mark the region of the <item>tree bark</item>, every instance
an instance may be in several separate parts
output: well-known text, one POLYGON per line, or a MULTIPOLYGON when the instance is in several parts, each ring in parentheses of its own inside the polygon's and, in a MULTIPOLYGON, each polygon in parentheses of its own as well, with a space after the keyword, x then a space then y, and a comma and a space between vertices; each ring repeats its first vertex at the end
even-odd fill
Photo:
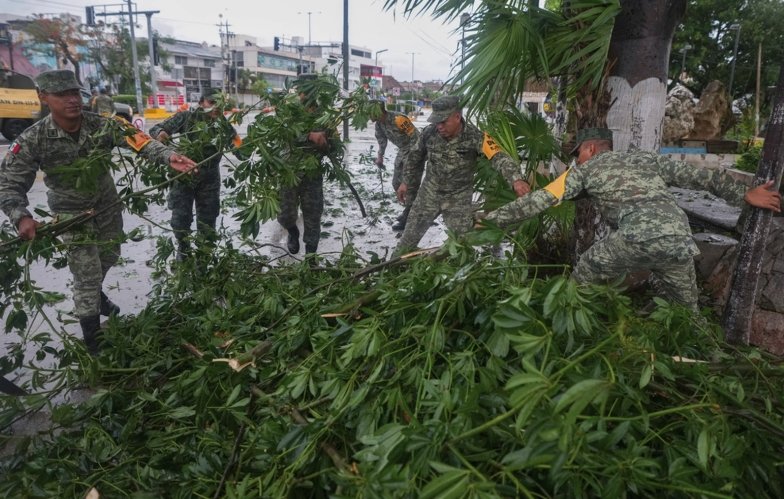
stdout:
MULTIPOLYGON (((730 283, 730 291, 725 307, 722 322, 729 342, 747 345, 750 339, 763 257, 769 233, 773 212, 764 209, 752 208, 750 214, 745 221, 735 267, 730 283)), ((760 185, 771 179, 775 180, 775 190, 779 189, 784 168, 784 66, 782 66, 777 87, 774 107, 766 136, 763 154, 756 173, 754 185, 760 185)))

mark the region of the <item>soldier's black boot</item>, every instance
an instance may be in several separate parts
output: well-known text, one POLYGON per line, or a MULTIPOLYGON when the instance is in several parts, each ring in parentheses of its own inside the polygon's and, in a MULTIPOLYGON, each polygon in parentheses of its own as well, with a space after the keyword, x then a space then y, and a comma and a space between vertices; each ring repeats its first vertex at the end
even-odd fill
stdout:
POLYGON ((120 314, 120 307, 113 303, 107 296, 103 291, 101 291, 100 298, 100 315, 107 316, 120 314))
POLYGON ((405 229, 407 221, 411 207, 409 206, 404 209, 404 210, 397 218, 395 224, 392 225, 392 231, 402 231, 405 229))
POLYGON ((178 240, 177 243, 176 262, 183 262, 189 258, 191 253, 191 249, 190 245, 187 241, 183 240, 178 240))
POLYGON ((287 228, 288 232, 287 248, 290 254, 295 254, 299 253, 300 248, 299 237, 299 231, 297 227, 293 226, 294 227, 287 228))
POLYGON ((315 254, 317 251, 317 244, 313 244, 307 243, 305 245, 305 253, 308 254, 315 254))
POLYGON ((80 318, 80 324, 82 331, 85 345, 89 353, 94 356, 98 354, 100 349, 98 339, 100 328, 100 318, 99 314, 98 315, 80 318))

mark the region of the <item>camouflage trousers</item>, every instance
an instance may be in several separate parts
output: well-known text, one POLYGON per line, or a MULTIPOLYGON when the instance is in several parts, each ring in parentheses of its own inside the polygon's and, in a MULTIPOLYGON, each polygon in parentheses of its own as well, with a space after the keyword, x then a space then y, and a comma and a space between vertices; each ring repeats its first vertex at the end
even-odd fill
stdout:
MULTIPOLYGON (((123 234, 122 206, 118 205, 86 222, 73 230, 63 234, 61 238, 67 247, 67 257, 69 268, 73 276, 73 292, 74 306, 73 313, 77 318, 82 318, 99 315, 100 309, 100 295, 104 278, 109 270, 119 259, 123 234)), ((95 208, 100 210, 100 205, 95 208)))
POLYGON ((396 248, 395 253, 415 248, 429 228, 436 217, 441 214, 448 229, 459 235, 465 233, 473 227, 473 211, 472 200, 473 190, 471 184, 463 189, 455 191, 447 191, 439 190, 435 183, 425 179, 411 208, 406 227, 396 248))
POLYGON ((281 210, 276 220, 286 229, 296 226, 299 208, 301 208, 304 222, 303 243, 316 249, 319 242, 321 230, 321 216, 324 208, 323 185, 323 179, 321 175, 303 177, 297 185, 280 189, 279 198, 281 210))
POLYGON ((572 274, 573 278, 579 282, 600 282, 612 280, 630 273, 645 270, 651 271, 659 292, 671 301, 681 304, 699 313, 696 275, 693 257, 697 251, 690 236, 664 236, 642 242, 627 241, 615 231, 605 239, 593 245, 582 255, 572 274))
POLYGON ((220 206, 220 171, 218 165, 210 165, 199 169, 199 173, 174 183, 168 196, 168 206, 171 211, 171 226, 178 243, 182 249, 187 248, 193 220, 193 209, 195 204, 197 227, 197 231, 201 239, 209 242, 215 240, 215 228, 220 206))

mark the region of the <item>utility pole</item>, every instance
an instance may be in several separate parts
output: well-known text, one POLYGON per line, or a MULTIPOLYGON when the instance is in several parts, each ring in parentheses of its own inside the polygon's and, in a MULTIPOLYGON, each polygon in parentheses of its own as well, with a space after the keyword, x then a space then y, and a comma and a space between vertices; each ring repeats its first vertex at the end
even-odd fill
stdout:
POLYGON ((416 92, 414 84, 414 70, 415 52, 408 52, 406 53, 411 55, 411 90, 413 99, 416 103, 416 92))
MULTIPOLYGON (((157 107, 156 92, 157 94, 156 80, 154 70, 154 62, 151 20, 152 15, 161 12, 157 10, 151 11, 133 11, 131 0, 127 0, 128 10, 130 40, 132 56, 132 60, 134 67, 134 78, 137 106, 137 112, 143 113, 141 85, 135 34, 135 25, 133 19, 133 15, 143 14, 147 17, 148 43, 150 63, 150 67, 151 87, 153 95, 153 107, 157 107)), ((105 12, 95 12, 93 7, 87 7, 91 10, 88 15, 93 17, 98 16, 106 17, 113 16, 118 16, 121 18, 127 14, 123 11, 109 13, 105 12)))
MULTIPOLYGON (((344 89, 347 93, 349 89, 349 68, 350 60, 349 37, 349 13, 349 0, 344 0, 343 39, 342 56, 343 54, 343 75, 344 79, 343 84, 344 89)), ((347 141, 349 137, 349 123, 347 111, 344 111, 343 124, 343 140, 347 141)))
POLYGON ((158 108, 157 89, 157 84, 156 80, 154 59, 153 34, 151 20, 153 13, 157 13, 159 11, 145 11, 144 13, 147 19, 148 46, 150 65, 150 82, 152 97, 152 108, 158 108))
POLYGON ((306 13, 308 16, 308 45, 312 45, 311 32, 311 15, 315 13, 316 14, 321 14, 321 11, 309 11, 305 12, 298 12, 298 14, 301 14, 306 13))
POLYGON ((223 21, 223 15, 219 13, 219 22, 217 26, 219 27, 219 34, 221 41, 221 61, 223 66, 222 69, 222 93, 229 93, 229 71, 231 70, 230 66, 227 62, 230 54, 229 47, 229 37, 235 35, 229 31, 229 24, 227 19, 223 21))
POLYGON ((134 69, 134 78, 137 108, 138 112, 143 113, 142 93, 137 51, 136 45, 135 30, 133 16, 133 9, 131 0, 127 0, 129 25, 130 36, 132 57, 132 61, 134 69))

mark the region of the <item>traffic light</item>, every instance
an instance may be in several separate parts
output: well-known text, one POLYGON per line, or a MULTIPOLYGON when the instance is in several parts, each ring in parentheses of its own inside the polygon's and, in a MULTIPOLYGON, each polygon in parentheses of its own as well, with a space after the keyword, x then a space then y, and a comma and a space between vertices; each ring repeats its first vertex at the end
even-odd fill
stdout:
POLYGON ((274 36, 274 50, 277 51, 280 49, 280 38, 276 36, 275 38, 274 36))
POLYGON ((160 65, 159 42, 158 37, 157 35, 153 35, 153 64, 154 66, 158 66, 160 65))
POLYGON ((95 7, 93 6, 86 6, 85 9, 86 25, 91 26, 96 26, 95 17, 95 7))

